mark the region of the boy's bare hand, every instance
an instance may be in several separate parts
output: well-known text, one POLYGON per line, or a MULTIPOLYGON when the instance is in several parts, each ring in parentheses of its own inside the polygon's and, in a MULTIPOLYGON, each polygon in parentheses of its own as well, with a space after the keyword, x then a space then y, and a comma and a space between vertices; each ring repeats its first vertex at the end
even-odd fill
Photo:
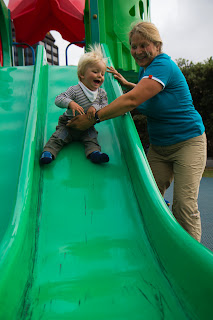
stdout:
POLYGON ((68 109, 71 109, 72 111, 73 116, 75 116, 75 112, 77 112, 81 115, 85 114, 84 111, 84 109, 79 105, 75 102, 73 101, 71 101, 68 106, 68 109))
POLYGON ((96 109, 92 106, 88 109, 87 114, 87 116, 89 120, 91 120, 95 118, 96 109))

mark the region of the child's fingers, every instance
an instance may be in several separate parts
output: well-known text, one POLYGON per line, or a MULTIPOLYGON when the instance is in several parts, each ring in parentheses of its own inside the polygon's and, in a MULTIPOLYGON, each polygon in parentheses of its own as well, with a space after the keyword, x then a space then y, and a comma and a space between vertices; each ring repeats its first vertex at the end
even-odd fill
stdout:
POLYGON ((92 114, 91 113, 87 113, 87 116, 90 121, 92 118, 92 114))
POLYGON ((83 115, 81 114, 85 114, 84 110, 82 109, 84 108, 76 110, 80 113, 79 114, 83 115))
POLYGON ((73 113, 73 116, 75 116, 75 111, 76 111, 81 115, 85 114, 84 109, 81 107, 79 106, 74 109, 72 109, 73 113))

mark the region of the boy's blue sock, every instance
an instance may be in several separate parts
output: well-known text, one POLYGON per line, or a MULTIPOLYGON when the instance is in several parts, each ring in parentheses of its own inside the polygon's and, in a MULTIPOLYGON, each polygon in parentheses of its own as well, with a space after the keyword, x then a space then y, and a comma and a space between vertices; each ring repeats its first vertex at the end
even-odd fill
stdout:
POLYGON ((168 200, 164 199, 164 200, 168 207, 170 206, 170 202, 168 200))
POLYGON ((41 156, 40 159, 40 163, 43 164, 47 164, 51 163, 53 159, 53 154, 52 156, 51 152, 47 151, 44 151, 41 156))
POLYGON ((89 158, 92 162, 97 164, 104 163, 109 161, 109 158, 107 154, 106 153, 102 153, 98 151, 96 151, 92 152, 89 156, 89 158))

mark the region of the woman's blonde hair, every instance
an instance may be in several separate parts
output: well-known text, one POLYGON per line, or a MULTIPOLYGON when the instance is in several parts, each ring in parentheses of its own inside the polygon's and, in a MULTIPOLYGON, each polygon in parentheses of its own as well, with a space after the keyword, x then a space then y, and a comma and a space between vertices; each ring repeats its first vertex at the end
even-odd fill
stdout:
POLYGON ((103 55, 101 48, 102 47, 98 44, 94 44, 96 45, 90 45, 89 48, 88 52, 87 52, 80 57, 82 58, 79 59, 77 71, 78 77, 80 81, 80 76, 85 74, 86 69, 91 66, 95 65, 96 63, 103 62, 106 66, 107 69, 107 59, 104 58, 103 55))
POLYGON ((158 30, 156 26, 152 23, 150 22, 143 21, 139 22, 135 25, 133 27, 129 33, 129 42, 131 45, 131 41, 133 34, 137 33, 141 34, 142 37, 147 40, 150 41, 156 45, 159 45, 160 50, 160 54, 162 51, 163 43, 158 30))

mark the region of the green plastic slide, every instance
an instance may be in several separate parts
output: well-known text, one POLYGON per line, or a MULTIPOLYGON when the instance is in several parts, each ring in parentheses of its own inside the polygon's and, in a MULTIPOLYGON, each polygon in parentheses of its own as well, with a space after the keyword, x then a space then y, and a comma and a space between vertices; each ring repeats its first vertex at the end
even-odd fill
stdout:
MULTIPOLYGON (((211 252, 193 239, 180 227, 165 204, 155 184, 131 116, 128 114, 96 125, 102 150, 110 156, 110 162, 102 165, 95 165, 85 158, 83 146, 79 143, 73 143, 62 150, 57 159, 47 166, 39 167, 39 158, 44 144, 55 129, 59 116, 64 111, 54 105, 55 96, 63 91, 69 86, 77 83, 76 67, 66 67, 50 66, 46 64, 43 47, 38 46, 36 67, 1 67, 0 72, 0 131, 1 147, 0 166, 1 174, 0 191, 1 195, 0 264, 0 319, 61 320, 65 319, 80 320, 118 320, 193 319, 206 320, 212 318, 213 280, 213 257, 211 252)), ((111 75, 107 74, 104 86, 110 101, 123 93, 111 75)), ((108 47, 103 45, 103 51, 109 56, 108 47)))

